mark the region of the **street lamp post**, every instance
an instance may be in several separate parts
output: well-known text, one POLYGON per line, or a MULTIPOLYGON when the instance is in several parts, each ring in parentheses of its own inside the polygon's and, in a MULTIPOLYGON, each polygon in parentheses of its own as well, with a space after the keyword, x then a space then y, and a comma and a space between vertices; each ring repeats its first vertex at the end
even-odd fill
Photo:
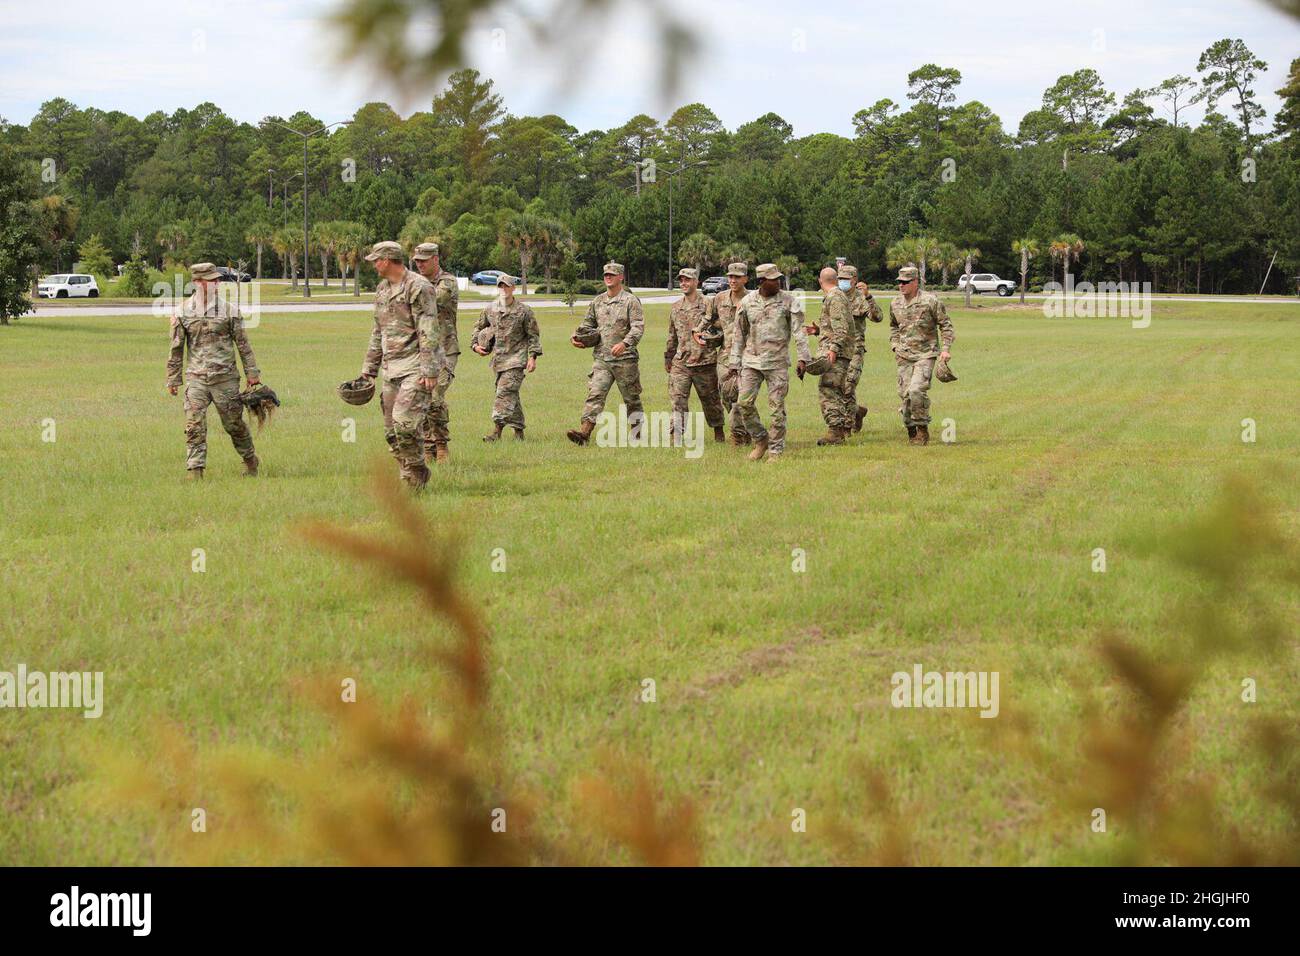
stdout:
POLYGON ((668 235, 668 272, 667 287, 670 291, 673 287, 673 193, 672 186, 674 177, 688 169, 708 165, 708 160, 701 160, 696 162, 682 165, 676 169, 663 169, 668 178, 668 198, 669 212, 668 235))
POLYGON ((308 143, 311 137, 337 126, 346 125, 352 121, 341 121, 323 126, 310 132, 301 131, 283 124, 268 120, 262 122, 282 128, 302 138, 303 144, 303 201, 304 205, 303 224, 304 237, 303 264, 304 297, 310 298, 309 216, 308 205, 308 143))

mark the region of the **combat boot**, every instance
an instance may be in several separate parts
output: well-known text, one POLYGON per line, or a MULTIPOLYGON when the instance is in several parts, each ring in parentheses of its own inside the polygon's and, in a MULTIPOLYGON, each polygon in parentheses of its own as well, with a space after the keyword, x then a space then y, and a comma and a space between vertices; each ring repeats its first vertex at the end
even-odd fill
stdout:
POLYGON ((767 439, 755 440, 755 446, 748 456, 748 459, 752 461, 760 461, 767 452, 769 443, 767 439))
POLYGON ((782 457, 782 453, 772 451, 767 453, 765 460, 766 463, 773 463, 779 461, 782 457))
POLYGON ((859 405, 856 410, 853 431, 856 433, 861 431, 864 419, 868 413, 868 407, 859 405))
POLYGON ((917 442, 916 435, 917 437, 917 426, 911 425, 907 425, 906 428, 909 438, 909 444, 916 444, 917 442))
POLYGON ((449 460, 449 451, 447 442, 441 441, 435 444, 435 460, 439 463, 445 462, 449 460))
POLYGON ((583 421, 578 429, 572 429, 565 432, 568 439, 578 445, 583 446, 587 444, 594 426, 594 422, 587 421, 583 421))
POLYGON ((503 431, 503 426, 499 423, 494 423, 494 429, 492 433, 482 437, 485 442, 495 442, 500 438, 503 431))
POLYGON ((189 469, 187 472, 187 479, 191 481, 199 481, 204 479, 204 468, 200 467, 199 468, 189 469))
POLYGON ((245 477, 257 477, 260 464, 260 459, 256 455, 244 460, 245 477))
POLYGON ((741 447, 750 445, 752 440, 749 435, 744 433, 738 434, 733 430, 730 435, 728 441, 733 447, 741 447))
POLYGON ((721 425, 714 428, 715 443, 722 443, 726 441, 726 437, 724 429, 721 425))
POLYGON ((523 427, 514 427, 515 440, 520 441, 525 441, 524 429, 523 427))
POLYGON ((816 444, 819 446, 840 445, 845 443, 847 432, 842 429, 834 427, 829 427, 827 434, 817 439, 816 444))
POLYGON ((916 444, 923 446, 928 445, 929 440, 928 425, 920 425, 916 427, 917 431, 916 438, 916 444))

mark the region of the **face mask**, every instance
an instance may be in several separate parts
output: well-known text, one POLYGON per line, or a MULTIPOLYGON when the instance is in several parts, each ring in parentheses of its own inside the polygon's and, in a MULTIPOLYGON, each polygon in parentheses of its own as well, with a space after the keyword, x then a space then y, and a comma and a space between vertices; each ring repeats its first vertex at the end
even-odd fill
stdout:
POLYGON ((839 289, 846 292, 850 290, 851 284, 849 280, 845 279, 838 281, 838 285, 839 289))

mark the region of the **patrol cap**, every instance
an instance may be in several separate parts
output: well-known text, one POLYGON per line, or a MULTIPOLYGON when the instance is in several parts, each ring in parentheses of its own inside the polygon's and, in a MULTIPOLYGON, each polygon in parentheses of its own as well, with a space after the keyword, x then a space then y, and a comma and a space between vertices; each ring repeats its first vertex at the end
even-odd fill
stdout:
POLYGON ((606 263, 603 268, 603 275, 612 275, 623 276, 625 272, 624 266, 619 263, 611 261, 606 263))
POLYGON ((380 259, 387 259, 400 262, 404 260, 405 256, 401 245, 394 241, 382 241, 373 245, 369 254, 365 256, 365 261, 374 262, 380 259))
POLYGON ((427 242, 417 245, 411 257, 414 260, 425 260, 439 255, 439 244, 432 242, 427 242))
POLYGON ((900 283, 909 282, 919 278, 919 272, 917 268, 909 265, 901 268, 898 274, 896 281, 900 283))
POLYGON ((209 262, 194 263, 190 268, 191 278, 197 280, 214 280, 219 279, 220 274, 214 264, 209 262))
POLYGON ((507 285, 512 288, 515 288, 517 284, 515 277, 505 273, 498 276, 497 285, 507 285))
POLYGON ((775 264, 771 263, 757 265, 756 271, 756 275, 760 280, 765 279, 778 279, 782 278, 783 274, 775 264))
POLYGON ((843 263, 838 267, 837 278, 844 279, 856 280, 858 276, 856 267, 847 263, 843 263))
POLYGON ((678 278, 688 278, 694 280, 698 280, 698 270, 693 268, 680 268, 678 274, 678 278))
POLYGON ((726 273, 727 276, 736 276, 748 278, 748 267, 746 263, 742 262, 733 262, 728 265, 726 273))
POLYGON ((941 358, 935 366, 935 375, 942 382, 952 382, 957 381, 957 377, 951 369, 948 361, 941 358))

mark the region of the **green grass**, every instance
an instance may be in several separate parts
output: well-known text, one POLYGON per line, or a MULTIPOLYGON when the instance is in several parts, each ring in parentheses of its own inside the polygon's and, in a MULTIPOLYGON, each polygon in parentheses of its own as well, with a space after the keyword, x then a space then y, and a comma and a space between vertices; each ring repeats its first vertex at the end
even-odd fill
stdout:
MULTIPOLYGON (((826 841, 789 832, 791 808, 804 807, 814 825, 833 812, 862 814, 861 761, 882 768, 912 824, 923 863, 1070 863, 1095 853, 1086 817, 1067 830, 1047 824, 1056 783, 989 746, 989 724, 968 713, 890 709, 889 676, 899 669, 1000 670, 1003 712, 1029 715, 1051 747, 1076 747, 1083 687, 1105 679, 1095 648, 1106 630, 1179 656, 1187 651, 1164 631, 1170 604, 1192 592, 1193 581, 1148 551, 1150 536, 1203 511, 1231 472, 1250 476, 1278 502, 1287 532, 1296 532, 1300 306, 1157 304, 1151 328, 1135 331, 1123 320, 1045 320, 1036 309, 955 310, 957 384, 933 386, 934 435, 952 418, 958 442, 910 448, 899 424, 885 328, 873 325, 860 395, 872 412, 850 448, 820 449, 816 383, 792 381, 788 456, 771 467, 711 443, 697 462, 674 450, 574 448, 562 434, 578 420, 590 358, 565 343, 578 318, 561 309, 540 313, 545 355, 523 390, 530 440, 486 445, 492 389, 486 362, 466 352, 452 393, 453 463, 439 469, 419 507, 464 534, 463 580, 486 609, 492 628, 493 707, 511 780, 543 797, 542 825, 560 837, 574 824, 570 787, 607 749, 647 760, 668 792, 700 803, 708 863, 821 863, 833 858, 826 841), (658 703, 636 702, 645 677, 657 680, 658 703), (1090 573, 1091 551, 1107 549, 1108 573, 1090 573), (1258 422, 1257 444, 1239 440, 1244 417, 1258 422), (506 549, 507 573, 489 571, 493 548, 506 549), (807 573, 791 573, 793 548, 807 552, 807 573)), ((29 318, 0 331, 0 472, 7 502, 0 530, 0 668, 104 670, 106 709, 99 721, 56 710, 0 711, 0 861, 16 864, 145 864, 155 858, 141 820, 97 808, 90 775, 98 754, 116 748, 143 754, 158 724, 176 722, 199 744, 256 743, 288 752, 318 746, 331 729, 288 688, 301 675, 355 676, 363 695, 387 705, 410 693, 438 712, 420 646, 446 632, 405 590, 302 543, 294 526, 319 517, 378 534, 385 528, 366 486, 371 464, 386 457, 378 407, 345 407, 332 389, 358 372, 372 319, 363 312, 266 316, 250 334, 266 380, 285 401, 275 424, 257 439, 264 477, 248 482, 214 414, 209 425, 209 478, 200 488, 185 482, 181 400, 164 395, 165 321, 142 317, 29 318), (193 548, 206 550, 207 573, 190 572, 193 548), (356 443, 341 441, 343 418, 356 417, 356 443), (58 440, 42 443, 42 420, 55 419, 58 440)), ((1295 640, 1278 660, 1251 657, 1214 666, 1187 714, 1187 772, 1215 780, 1229 825, 1270 832, 1258 791, 1261 765, 1244 754, 1245 715, 1236 690, 1244 673, 1263 688, 1254 713, 1297 720, 1295 640)), ((668 407, 661 359, 667 307, 649 305, 641 370, 648 409, 668 407)))

